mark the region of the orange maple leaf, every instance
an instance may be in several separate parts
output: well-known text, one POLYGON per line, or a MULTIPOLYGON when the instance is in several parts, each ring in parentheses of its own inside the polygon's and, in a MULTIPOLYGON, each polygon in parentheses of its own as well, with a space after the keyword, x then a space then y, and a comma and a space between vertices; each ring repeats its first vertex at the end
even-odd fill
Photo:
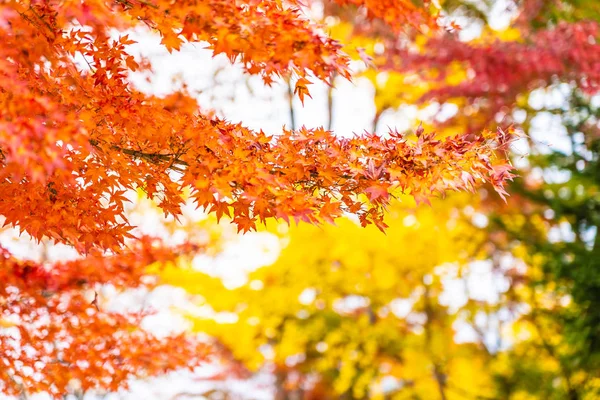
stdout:
POLYGON ((308 97, 312 98, 307 87, 307 85, 309 85, 313 83, 307 79, 303 77, 302 77, 297 80, 297 81, 295 85, 294 94, 297 94, 303 105, 304 103, 304 96, 308 96, 308 97))
POLYGON ((183 41, 179 36, 173 32, 169 30, 162 31, 162 37, 161 44, 165 46, 170 54, 174 50, 180 50, 181 45, 183 41))

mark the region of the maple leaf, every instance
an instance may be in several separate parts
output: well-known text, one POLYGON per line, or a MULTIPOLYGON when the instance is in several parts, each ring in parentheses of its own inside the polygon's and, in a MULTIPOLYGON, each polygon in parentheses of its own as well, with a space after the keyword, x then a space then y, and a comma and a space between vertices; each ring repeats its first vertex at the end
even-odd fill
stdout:
POLYGON ((220 220, 224 214, 225 215, 229 217, 231 217, 230 211, 229 210, 229 206, 230 205, 225 202, 221 201, 215 201, 215 202, 211 204, 211 211, 213 211, 216 213, 217 221, 221 221, 220 220))
POLYGON ((254 218, 238 216, 234 220, 234 221, 237 225, 237 229, 238 233, 246 233, 250 231, 256 230, 255 220, 254 218))
POLYGON ((182 39, 178 35, 171 31, 167 30, 160 33, 162 34, 161 44, 165 46, 170 54, 174 50, 179 51, 182 43, 182 39))
POLYGON ((326 198, 324 203, 319 212, 319 217, 325 221, 333 224, 335 219, 342 215, 342 211, 341 207, 342 203, 333 201, 332 202, 330 198, 326 198))
POLYGON ((431 202, 429 198, 420 194, 414 194, 413 196, 416 203, 418 205, 422 203, 424 203, 430 206, 431 206, 431 202))
POLYGON ((357 53, 362 61, 364 62, 367 67, 373 68, 376 66, 375 65, 373 61, 373 57, 366 53, 365 49, 361 47, 357 47, 359 48, 356 48, 357 53))
POLYGON ((389 199, 389 185, 385 184, 378 184, 367 187, 365 191, 371 201, 376 203, 385 202, 389 199))
POLYGON ((303 105, 304 103, 304 97, 305 95, 311 98, 312 98, 308 90, 307 85, 309 85, 313 83, 307 79, 303 77, 300 77, 296 82, 294 92, 294 94, 297 94, 303 105))

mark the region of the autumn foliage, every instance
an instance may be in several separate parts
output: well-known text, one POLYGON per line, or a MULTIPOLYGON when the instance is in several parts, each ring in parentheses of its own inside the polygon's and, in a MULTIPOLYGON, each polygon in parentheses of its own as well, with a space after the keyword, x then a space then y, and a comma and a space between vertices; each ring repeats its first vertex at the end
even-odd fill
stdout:
POLYGON ((208 40, 216 52, 240 58, 249 72, 260 73, 267 79, 290 72, 305 76, 309 71, 322 79, 334 72, 346 74, 346 59, 332 41, 315 33, 295 11, 272 2, 235 7, 229 1, 191 5, 179 1, 174 9, 171 4, 80 2, 66 3, 36 2, 26 5, 13 1, 3 6, 2 54, 3 170, 1 212, 9 222, 37 239, 48 237, 86 251, 93 247, 117 250, 131 231, 123 212, 124 190, 143 187, 167 214, 178 215, 183 187, 190 187, 198 204, 214 212, 230 214, 243 232, 253 228, 258 219, 286 216, 314 221, 337 217, 343 210, 361 215, 365 222, 381 223, 381 201, 368 205, 354 195, 374 193, 370 200, 387 200, 387 191, 397 187, 419 196, 469 187, 471 181, 462 179, 463 171, 481 180, 492 180, 500 190, 505 176, 494 167, 494 134, 474 141, 463 135, 441 143, 426 134, 416 146, 397 137, 384 140, 366 136, 344 141, 324 131, 285 132, 273 138, 226 121, 199 115, 195 101, 181 92, 165 98, 153 98, 137 92, 127 81, 127 70, 138 68, 135 60, 127 52, 128 36, 109 38, 107 28, 125 29, 140 21, 160 31, 166 46, 175 49, 184 37, 208 40), (262 31, 261 26, 272 20, 279 24, 287 20, 284 34, 262 31), (206 8, 222 17, 200 18, 206 8), (240 21, 244 21, 254 34, 243 33, 240 21), (73 57, 83 57, 86 67, 78 67, 73 57), (180 171, 180 179, 172 180, 168 171, 180 171), (237 39, 263 34, 259 39, 237 39), (182 36, 174 34, 184 28, 182 36), (223 20, 215 27, 210 23, 223 20))
POLYGON ((589 38, 598 38, 598 23, 593 21, 579 21, 575 23, 560 22, 557 26, 535 31, 522 30, 514 40, 504 41, 492 38, 473 43, 459 41, 449 33, 428 40, 420 51, 411 50, 404 46, 389 46, 390 51, 382 69, 387 70, 421 75, 427 81, 431 81, 437 85, 419 99, 424 102, 435 101, 444 102, 459 98, 468 104, 481 108, 481 117, 491 117, 502 111, 526 90, 546 87, 559 79, 565 81, 572 82, 585 92, 592 94, 597 92, 600 84, 600 75, 597 67, 600 60, 600 47, 596 41, 589 38), (461 82, 450 84, 444 82, 452 70, 452 65, 468 73, 461 82), (427 72, 437 68, 439 72, 435 78, 427 77, 427 72))
MULTIPOLYGON (((179 217, 187 192, 196 205, 220 217, 226 214, 242 233, 256 229, 257 224, 273 218, 313 223, 330 222, 347 212, 358 216, 363 225, 373 224, 384 230, 383 213, 394 193, 406 192, 419 201, 451 191, 469 190, 486 181, 502 195, 512 168, 502 156, 510 140, 510 132, 491 130, 473 136, 466 133, 441 139, 418 128, 415 141, 395 131, 384 138, 370 133, 344 140, 323 129, 284 130, 273 137, 201 111, 194 99, 183 91, 161 98, 139 92, 128 80, 128 73, 150 66, 133 56, 127 48, 134 43, 125 31, 142 26, 161 36, 163 46, 174 52, 185 42, 204 41, 217 54, 223 53, 269 85, 281 77, 294 77, 299 98, 309 95, 310 79, 350 78, 349 59, 341 50, 341 44, 323 34, 302 12, 300 2, 211 0, 170 2, 161 0, 9 1, 0 3, 0 211, 5 225, 15 227, 36 241, 48 240, 74 247, 83 255, 80 260, 59 264, 19 260, 3 248, 0 263, 0 316, 9 330, 0 334, 1 390, 13 394, 44 391, 61 396, 78 385, 82 390, 117 390, 130 376, 151 376, 180 367, 197 365, 207 354, 204 346, 190 337, 156 338, 139 328, 141 314, 109 312, 98 307, 97 299, 84 295, 99 286, 109 284, 123 290, 148 284, 144 279, 148 264, 169 262, 198 248, 174 248, 136 237, 126 212, 127 194, 141 188, 167 216, 179 217)), ((382 19, 398 31, 403 24, 435 26, 428 9, 417 8, 411 1, 389 1, 384 9, 378 1, 346 2, 368 8, 370 17, 382 19)))
POLYGON ((189 254, 193 249, 184 247, 164 248, 148 238, 141 238, 134 247, 115 256, 92 255, 80 260, 47 264, 16 259, 4 248, 1 252, 0 278, 3 284, 0 290, 3 324, 8 333, 0 335, 0 351, 3 367, 0 371, 0 381, 4 382, 3 392, 10 394, 26 393, 33 390, 46 392, 53 395, 101 390, 116 391, 131 377, 156 375, 186 366, 193 367, 207 358, 207 346, 183 335, 172 336, 166 339, 159 338, 139 328, 140 321, 153 311, 121 312, 104 309, 98 299, 98 293, 92 289, 108 283, 116 289, 143 287, 149 288, 157 281, 148 276, 147 267, 154 263, 169 264, 183 254, 189 254))
MULTIPOLYGON (((278 260, 249 273, 247 281, 222 297, 206 295, 203 301, 217 310, 236 314, 225 323, 214 318, 191 316, 198 330, 207 331, 228 345, 249 370, 273 373, 275 398, 388 399, 595 399, 600 397, 600 317, 599 308, 600 234, 599 188, 600 114, 598 99, 599 32, 600 10, 597 2, 558 0, 527 0, 516 2, 444 1, 445 9, 459 12, 482 26, 480 34, 470 40, 460 39, 460 32, 439 31, 427 36, 413 31, 401 35, 373 18, 365 8, 345 9, 326 1, 325 18, 333 35, 348 41, 346 49, 361 45, 365 48, 352 55, 357 59, 370 59, 376 68, 360 71, 375 87, 375 120, 408 105, 436 111, 428 122, 443 135, 513 124, 523 135, 520 147, 512 149, 511 157, 520 165, 520 179, 511 186, 507 203, 499 202, 496 196, 484 196, 484 200, 456 197, 434 206, 434 217, 406 205, 390 211, 386 240, 371 229, 360 229, 354 221, 339 220, 337 229, 301 226, 286 232, 278 260), (491 28, 491 4, 511 4, 510 26, 491 28)), ((192 269, 165 272, 164 277, 194 293, 218 293, 224 289, 222 281, 192 269)))
MULTIPOLYGON (((189 268, 166 268, 161 275, 166 282, 186 288, 191 294, 198 295, 218 313, 227 312, 237 316, 233 321, 219 322, 215 318, 190 315, 196 329, 210 334, 230 348, 234 357, 252 372, 267 370, 275 375, 275 398, 330 399, 383 399, 386 392, 399 398, 438 398, 441 389, 449 399, 461 399, 460 392, 473 396, 492 393, 491 373, 496 367, 481 349, 482 343, 454 343, 453 325, 464 321, 439 301, 444 292, 443 282, 457 269, 468 280, 467 263, 477 258, 476 253, 485 239, 485 233, 472 228, 459 208, 467 204, 477 204, 466 196, 435 202, 433 207, 416 207, 408 198, 391 208, 388 217, 390 225, 384 237, 372 226, 364 228, 349 219, 342 219, 334 226, 317 227, 306 224, 292 227, 282 235, 280 229, 271 230, 284 244, 277 260, 250 273, 245 284, 229 291, 219 279, 189 268), (396 388, 386 389, 385 381, 400 382, 396 388)), ((474 302, 462 308, 462 315, 480 309, 474 302)))

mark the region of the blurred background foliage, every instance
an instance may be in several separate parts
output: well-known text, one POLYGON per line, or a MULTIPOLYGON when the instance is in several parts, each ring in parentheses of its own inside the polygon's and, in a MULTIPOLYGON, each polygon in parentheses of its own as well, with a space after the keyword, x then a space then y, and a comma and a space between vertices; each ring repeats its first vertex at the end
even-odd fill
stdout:
MULTIPOLYGON (((274 374, 277 399, 569 399, 600 399, 600 164, 600 100, 586 80, 586 72, 600 69, 597 27, 600 22, 600 3, 594 1, 490 0, 481 1, 439 0, 443 17, 452 17, 460 25, 443 32, 409 29, 399 33, 381 21, 366 19, 362 7, 341 8, 334 2, 318 2, 324 28, 346 45, 349 54, 369 66, 357 69, 356 79, 369 79, 374 89, 373 129, 385 134, 378 122, 382 114, 413 106, 427 113, 423 124, 435 128, 440 136, 514 126, 521 135, 510 155, 520 172, 506 204, 485 188, 476 194, 455 196, 418 207, 403 194, 389 212, 387 235, 348 219, 335 226, 272 226, 265 230, 278 238, 282 251, 275 262, 250 272, 244 285, 231 289, 219 278, 187 266, 169 267, 162 272, 165 283, 183 287, 223 318, 189 315, 195 329, 206 333, 231 352, 231 363, 251 374, 265 372, 274 374)), ((329 92, 328 117, 332 118, 335 83, 329 92)))

